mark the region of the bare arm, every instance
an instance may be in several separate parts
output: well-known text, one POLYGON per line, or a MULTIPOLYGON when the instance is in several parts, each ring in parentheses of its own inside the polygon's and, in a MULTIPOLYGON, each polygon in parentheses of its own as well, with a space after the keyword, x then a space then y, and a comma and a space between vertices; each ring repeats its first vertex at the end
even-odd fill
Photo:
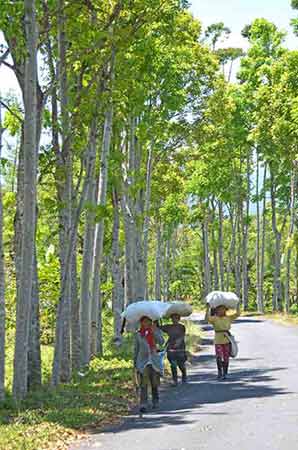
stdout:
POLYGON ((238 318, 241 314, 240 307, 240 301, 237 305, 236 312, 231 315, 230 316, 232 320, 234 320, 238 318))

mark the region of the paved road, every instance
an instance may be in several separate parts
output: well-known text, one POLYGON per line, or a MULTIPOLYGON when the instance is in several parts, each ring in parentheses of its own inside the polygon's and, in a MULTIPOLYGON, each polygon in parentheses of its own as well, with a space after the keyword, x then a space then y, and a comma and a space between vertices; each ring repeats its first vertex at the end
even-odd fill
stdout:
POLYGON ((281 325, 267 321, 251 318, 244 318, 237 321, 232 328, 240 344, 240 353, 238 358, 231 363, 231 373, 229 381, 218 383, 215 378, 215 364, 212 345, 212 333, 207 325, 204 343, 204 349, 189 371, 189 384, 176 388, 168 388, 163 392, 161 409, 156 413, 151 413, 140 420, 135 414, 129 417, 120 425, 107 428, 105 432, 94 435, 79 445, 73 447, 69 450, 249 450, 298 450, 298 327, 281 325))

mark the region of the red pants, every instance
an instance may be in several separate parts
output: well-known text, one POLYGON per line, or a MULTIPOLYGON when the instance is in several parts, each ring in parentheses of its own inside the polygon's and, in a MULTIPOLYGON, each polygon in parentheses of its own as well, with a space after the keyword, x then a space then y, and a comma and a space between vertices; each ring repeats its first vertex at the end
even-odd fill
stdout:
POLYGON ((215 344, 215 349, 216 357, 218 358, 222 361, 227 362, 229 361, 230 351, 230 345, 229 343, 227 344, 215 344))

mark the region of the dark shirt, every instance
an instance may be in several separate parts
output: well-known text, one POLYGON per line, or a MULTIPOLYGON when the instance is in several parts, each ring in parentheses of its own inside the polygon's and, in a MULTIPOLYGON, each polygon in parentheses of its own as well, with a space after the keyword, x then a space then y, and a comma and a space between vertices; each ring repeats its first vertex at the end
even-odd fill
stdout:
POLYGON ((174 324, 170 325, 165 325, 161 327, 161 330, 167 334, 168 334, 169 338, 168 345, 168 350, 174 350, 178 351, 185 350, 185 326, 181 324, 174 324))

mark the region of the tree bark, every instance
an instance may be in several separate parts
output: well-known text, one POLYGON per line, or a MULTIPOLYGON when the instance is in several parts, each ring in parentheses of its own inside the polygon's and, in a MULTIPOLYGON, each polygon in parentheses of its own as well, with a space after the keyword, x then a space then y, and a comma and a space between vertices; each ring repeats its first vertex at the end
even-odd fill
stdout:
POLYGON ((165 302, 169 300, 170 280, 170 236, 167 236, 166 240, 165 240, 164 244, 163 273, 163 299, 165 302))
MULTIPOLYGON (((71 267, 71 357, 72 369, 78 371, 81 366, 81 341, 80 318, 80 299, 78 294, 77 277, 77 238, 74 247, 74 251, 72 256, 71 267)), ((75 220, 73 214, 73 221, 75 220)))
MULTIPOLYGON (((92 313, 91 336, 91 354, 102 355, 102 307, 100 285, 100 272, 103 254, 103 245, 105 221, 104 217, 96 224, 95 233, 94 256, 93 269, 92 292, 92 313)), ((100 170, 98 190, 98 196, 97 205, 103 209, 106 205, 108 174, 108 167, 113 119, 113 105, 111 101, 105 116, 103 140, 100 163, 100 170)), ((112 78, 113 80, 114 62, 115 54, 113 53, 111 65, 112 67, 112 78)))
POLYGON ((203 249, 204 257, 204 299, 211 290, 211 278, 210 269, 209 248, 209 210, 207 209, 204 216, 204 220, 202 226, 203 249))
POLYGON ((23 288, 19 290, 19 294, 17 300, 17 310, 13 383, 13 394, 15 399, 20 400, 26 396, 28 388, 28 355, 32 289, 34 273, 33 267, 36 218, 36 187, 37 165, 37 152, 36 148, 37 136, 37 39, 36 6, 34 0, 24 0, 25 14, 25 36, 26 54, 25 61, 24 94, 25 117, 24 124, 24 211, 22 233, 22 255, 20 267, 20 284, 23 288))
POLYGON ((71 283, 71 257, 68 265, 67 258, 67 251, 70 246, 70 240, 72 225, 72 158, 70 144, 70 127, 69 110, 68 85, 66 54, 67 43, 66 36, 66 29, 65 6, 64 0, 58 0, 58 17, 57 21, 58 35, 58 79, 59 83, 60 99, 62 139, 62 147, 60 163, 60 169, 58 185, 59 191, 60 201, 63 205, 59 212, 60 231, 59 235, 60 245, 60 257, 61 277, 60 298, 57 312, 56 327, 56 333, 54 357, 52 379, 54 386, 60 382, 66 382, 70 381, 71 375, 71 361, 70 348, 71 326, 71 294, 72 290, 71 283))
MULTIPOLYGON (((5 396, 5 321, 6 323, 5 317, 6 313, 5 302, 5 272, 4 257, 3 234, 3 205, 2 192, 1 165, 0 168, 0 401, 4 400, 5 396)), ((1 104, 0 106, 0 161, 2 156, 2 136, 4 129, 2 126, 2 117, 1 104)))
POLYGON ((87 203, 89 209, 86 212, 85 228, 84 232, 83 253, 81 275, 81 286, 80 293, 81 297, 80 304, 80 320, 81 342, 81 363, 84 367, 89 364, 91 353, 91 320, 92 298, 91 286, 92 272, 92 260, 95 236, 95 213, 93 208, 96 204, 96 180, 95 173, 97 133, 97 118, 93 118, 90 133, 89 144, 92 149, 91 152, 93 156, 92 161, 91 176, 88 182, 87 203))
POLYGON ((224 269, 224 251, 223 238, 224 240, 223 231, 223 205, 221 200, 218 201, 219 219, 219 262, 220 282, 220 288, 223 292, 225 290, 224 275, 225 270, 224 269))
POLYGON ((260 255, 260 212, 259 189, 259 151, 257 148, 256 174, 256 229, 257 227, 256 234, 256 280, 257 302, 257 309, 259 313, 264 313, 263 302, 261 287, 261 278, 260 255))
POLYGON ((247 152, 246 165, 246 192, 245 207, 245 211, 243 211, 243 205, 241 213, 242 222, 242 232, 243 236, 242 243, 242 302, 245 312, 248 308, 248 238, 249 222, 250 190, 250 163, 249 152, 247 152))
POLYGON ((242 202, 239 198, 237 208, 237 219, 236 217, 237 225, 237 250, 235 260, 235 277, 236 293, 239 298, 241 298, 241 280, 242 282, 241 275, 241 268, 242 264, 241 257, 241 245, 242 241, 241 232, 241 225, 242 207, 242 202))
POLYGON ((121 255, 121 251, 119 237, 120 227, 119 200, 117 192, 115 188, 112 195, 113 207, 113 219, 112 242, 112 270, 111 268, 113 284, 112 299, 112 305, 114 320, 114 340, 117 344, 121 342, 121 333, 122 321, 121 314, 124 308, 124 291, 122 283, 122 279, 121 260, 120 262, 121 255))
POLYGON ((296 213, 295 202, 296 198, 295 194, 296 176, 296 170, 294 166, 291 175, 291 183, 290 206, 290 223, 288 235, 287 249, 286 264, 286 269, 285 292, 285 307, 287 315, 290 311, 290 296, 291 274, 291 268, 292 246, 292 242, 295 226, 295 217, 296 213))
POLYGON ((157 224, 156 235, 156 246, 155 255, 156 253, 155 260, 155 299, 157 300, 161 300, 161 249, 162 245, 161 232, 161 226, 158 222, 157 224))
POLYGON ((273 311, 282 311, 281 283, 280 277, 281 275, 281 239, 281 234, 279 230, 278 231, 276 212, 276 188, 274 175, 272 167, 270 168, 271 184, 270 182, 271 195, 272 221, 272 228, 274 235, 275 239, 274 268, 274 286, 272 304, 273 311))
POLYGON ((265 265, 265 253, 266 231, 266 184, 267 170, 267 166, 266 162, 264 167, 263 184, 263 202, 262 223, 262 229, 261 234, 262 232, 261 254, 260 280, 260 291, 259 295, 262 302, 263 310, 264 308, 264 287, 265 265))
POLYGON ((39 306, 39 286, 38 277, 37 262, 36 247, 34 250, 33 275, 32 294, 31 303, 32 301, 31 310, 31 323, 29 335, 28 367, 28 389, 32 390, 42 385, 41 362, 40 333, 39 306))
POLYGON ((144 211, 145 216, 144 220, 143 237, 143 243, 144 263, 145 289, 144 296, 147 300, 149 298, 148 291, 148 244, 150 221, 150 213, 151 191, 152 164, 153 160, 153 143, 151 143, 149 147, 147 163, 146 178, 145 206, 144 211))
MULTIPOLYGON (((231 242, 229 248, 228 260, 227 269, 227 274, 226 287, 228 291, 231 289, 231 275, 234 270, 235 273, 236 265, 236 257, 235 252, 236 246, 236 242, 237 236, 236 238, 237 222, 237 217, 233 217, 235 216, 235 208, 231 207, 230 211, 230 215, 231 237, 231 242)), ((236 279, 235 281, 235 287, 236 285, 236 279)))
POLYGON ((213 274, 212 281, 213 289, 215 290, 219 290, 219 286, 218 265, 218 249, 216 235, 216 226, 215 228, 216 220, 216 206, 213 201, 212 203, 213 221, 211 229, 212 242, 213 252, 213 274))

